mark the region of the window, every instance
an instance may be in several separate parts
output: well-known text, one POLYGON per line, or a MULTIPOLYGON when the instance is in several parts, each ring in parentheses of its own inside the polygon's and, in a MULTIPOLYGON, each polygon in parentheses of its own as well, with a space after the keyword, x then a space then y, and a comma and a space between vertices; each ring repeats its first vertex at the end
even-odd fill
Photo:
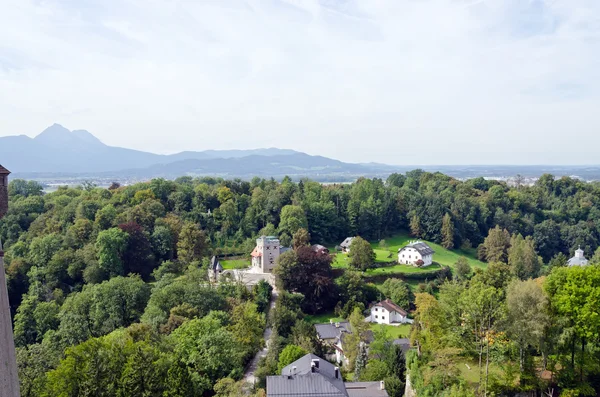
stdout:
POLYGON ((382 316, 382 320, 385 320, 385 318, 386 317, 382 316))
POLYGON ((376 320, 378 317, 376 314, 375 316, 376 320))
POLYGON ((375 311, 378 311, 378 308, 375 308, 375 311))

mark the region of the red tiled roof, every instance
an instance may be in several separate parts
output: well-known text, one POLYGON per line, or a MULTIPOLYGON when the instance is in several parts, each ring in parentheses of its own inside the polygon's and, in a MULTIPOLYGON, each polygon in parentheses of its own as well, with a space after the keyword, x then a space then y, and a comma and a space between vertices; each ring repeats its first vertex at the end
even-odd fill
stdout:
POLYGON ((386 309, 391 312, 395 311, 404 316, 408 314, 406 311, 390 300, 386 299, 376 304, 376 306, 380 306, 386 309))
POLYGON ((262 255, 262 253, 258 252, 257 248, 255 248, 251 254, 252 257, 261 257, 262 255))
POLYGON ((10 174, 10 171, 1 165, 0 166, 0 174, 6 174, 6 175, 10 174))

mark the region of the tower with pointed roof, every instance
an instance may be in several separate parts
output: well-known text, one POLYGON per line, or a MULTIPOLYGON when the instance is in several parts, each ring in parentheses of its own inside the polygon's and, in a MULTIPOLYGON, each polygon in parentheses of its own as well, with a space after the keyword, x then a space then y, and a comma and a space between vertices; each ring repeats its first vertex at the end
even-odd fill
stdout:
MULTIPOLYGON (((4 254, 1 240, 0 242, 0 395, 3 397, 19 397, 20 394, 15 351, 9 302, 4 267, 4 254)), ((0 219, 5 215, 8 209, 8 176, 11 172, 0 165, 0 219)))

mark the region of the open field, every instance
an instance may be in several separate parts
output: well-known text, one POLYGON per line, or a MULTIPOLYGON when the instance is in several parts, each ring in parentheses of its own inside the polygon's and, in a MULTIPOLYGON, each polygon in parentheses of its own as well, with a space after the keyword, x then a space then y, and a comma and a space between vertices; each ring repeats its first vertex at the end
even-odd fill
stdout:
MULTIPOLYGON (((382 274, 396 272, 408 273, 430 271, 438 269, 442 266, 448 266, 453 267, 460 257, 464 256, 472 267, 486 268, 486 264, 476 259, 475 249, 465 250, 449 250, 437 244, 423 240, 436 252, 433 256, 434 264, 430 266, 419 268, 407 265, 398 265, 367 270, 367 274, 382 274)), ((405 233, 401 233, 391 237, 385 238, 388 248, 384 250, 380 249, 378 241, 370 242, 376 254, 376 262, 391 262, 397 260, 397 251, 414 238, 405 233), (392 254, 390 259, 390 253, 392 254)), ((336 253, 332 266, 335 268, 347 268, 349 262, 347 254, 340 253, 336 253)), ((330 252, 335 252, 331 248, 330 252)))

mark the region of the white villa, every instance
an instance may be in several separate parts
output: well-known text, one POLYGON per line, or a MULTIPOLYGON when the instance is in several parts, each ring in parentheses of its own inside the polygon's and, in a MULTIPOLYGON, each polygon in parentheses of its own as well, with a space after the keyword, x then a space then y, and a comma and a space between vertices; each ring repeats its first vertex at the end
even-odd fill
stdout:
POLYGON ((567 265, 570 266, 585 266, 588 264, 588 260, 586 259, 584 255, 584 251, 579 247, 575 252, 574 256, 568 260, 567 265))
POLYGON ((256 240, 257 244, 252 253, 252 270, 262 273, 272 273, 273 270, 277 263, 277 260, 282 253, 291 249, 287 247, 282 247, 278 238, 273 236, 262 236, 256 240))
POLYGON ((433 254, 436 252, 425 243, 420 241, 413 241, 398 250, 398 263, 403 264, 409 264, 415 266, 419 265, 419 261, 423 261, 422 262, 421 266, 427 266, 432 264, 433 254))
POLYGON ((391 325, 398 325, 406 323, 412 324, 413 320, 407 318, 408 313, 403 309, 389 299, 386 299, 372 306, 370 310, 370 315, 365 320, 373 323, 391 325))

